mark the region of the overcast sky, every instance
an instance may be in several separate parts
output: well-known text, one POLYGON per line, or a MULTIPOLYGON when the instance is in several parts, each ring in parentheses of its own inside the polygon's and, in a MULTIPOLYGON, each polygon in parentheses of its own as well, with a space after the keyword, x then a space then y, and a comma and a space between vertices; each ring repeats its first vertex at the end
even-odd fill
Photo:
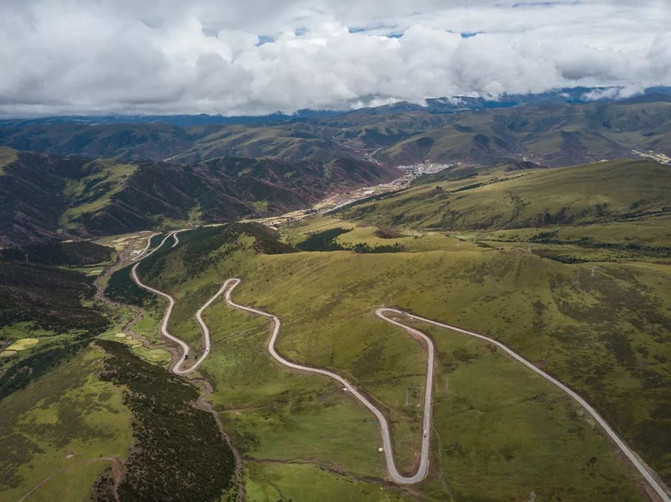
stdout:
POLYGON ((254 114, 303 109, 343 109, 405 100, 420 103, 427 97, 538 92, 560 87, 587 86, 623 86, 622 96, 652 85, 671 85, 671 0, 494 0, 0 0, 0 115, 35 115, 128 113, 191 113, 254 114))

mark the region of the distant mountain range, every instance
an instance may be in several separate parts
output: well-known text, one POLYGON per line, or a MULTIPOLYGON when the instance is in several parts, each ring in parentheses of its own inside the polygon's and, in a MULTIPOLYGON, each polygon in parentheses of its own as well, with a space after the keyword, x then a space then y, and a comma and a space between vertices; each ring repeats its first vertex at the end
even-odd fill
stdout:
POLYGON ((206 116, 166 118, 153 122, 151 117, 95 118, 66 118, 2 121, 0 126, 0 171, 0 245, 118 233, 183 224, 234 220, 242 217, 274 214, 308 206, 328 193, 387 181, 399 176, 398 166, 427 162, 468 166, 505 164, 525 168, 537 166, 556 167, 647 155, 661 160, 671 155, 671 89, 658 87, 634 98, 617 101, 582 102, 597 95, 594 89, 581 88, 533 96, 508 97, 495 103, 477 98, 431 99, 426 107, 398 104, 343 113, 308 112, 293 118, 274 116, 266 120, 237 117, 238 123, 199 123, 211 120, 235 120, 206 116))
MULTIPOLYGON (((467 103, 447 100, 436 100, 428 107, 399 104, 324 117, 305 118, 288 121, 180 126, 163 122, 107 123, 96 124, 38 121, 0 124, 0 144, 17 149, 65 156, 74 155, 95 159, 108 158, 125 162, 151 161, 192 164, 223 157, 272 158, 288 162, 327 162, 344 158, 393 166, 427 161, 439 163, 486 164, 517 162, 531 162, 552 167, 634 156, 631 150, 648 151, 671 155, 671 106, 661 93, 623 101, 578 103, 554 102, 560 94, 550 96, 536 96, 526 104, 494 108, 476 99, 467 103)), ((576 99, 588 90, 572 90, 576 99)))
POLYGON ((0 147, 0 246, 19 245, 33 242, 123 233, 166 226, 232 221, 243 217, 269 215, 309 206, 329 192, 388 181, 399 176, 399 170, 352 159, 335 159, 327 163, 315 162, 288 163, 280 160, 262 159, 223 158, 186 166, 155 162, 125 163, 13 151, 0 147))
POLYGON ((537 94, 522 94, 504 95, 494 98, 459 96, 426 99, 426 106, 407 102, 401 102, 381 107, 342 111, 332 110, 300 110, 294 114, 279 113, 257 116, 224 116, 216 114, 176 115, 115 115, 93 116, 57 116, 53 117, 0 119, 0 127, 20 127, 40 125, 65 124, 95 125, 110 124, 155 123, 159 122, 180 127, 188 127, 200 125, 265 124, 273 124, 324 118, 366 111, 374 113, 400 113, 412 111, 425 111, 429 113, 451 113, 456 111, 505 108, 522 105, 569 104, 596 102, 630 102, 671 101, 671 87, 658 86, 648 88, 634 96, 622 98, 622 87, 585 87, 563 88, 537 94))

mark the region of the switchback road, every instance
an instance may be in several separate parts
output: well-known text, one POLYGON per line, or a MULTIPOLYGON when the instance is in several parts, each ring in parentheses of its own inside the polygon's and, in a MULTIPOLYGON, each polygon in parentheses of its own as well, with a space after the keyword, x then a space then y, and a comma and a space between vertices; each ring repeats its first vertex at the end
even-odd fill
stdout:
MULTIPOLYGON (((137 269, 142 260, 135 264, 131 270, 131 276, 137 285, 168 300, 169 303, 164 316, 161 328, 161 332, 163 336, 180 346, 182 350, 182 355, 174 365, 171 370, 176 374, 181 375, 185 375, 194 371, 199 367, 209 354, 211 350, 211 340, 209 328, 202 318, 202 314, 226 289, 229 281, 225 282, 216 294, 211 297, 196 313, 197 320, 202 329, 204 341, 204 350, 200 357, 192 364, 187 368, 182 368, 190 352, 190 347, 186 342, 170 333, 168 329, 169 322, 175 303, 174 298, 170 295, 143 283, 138 276, 137 269)), ((145 259, 161 247, 171 236, 174 240, 173 248, 179 243, 177 232, 171 232, 163 239, 159 245, 150 252, 144 255, 149 245, 149 243, 143 252, 142 259, 145 259)))
POLYGON ((284 365, 293 369, 327 376, 339 382, 370 410, 379 421, 387 464, 390 476, 396 482, 402 484, 413 484, 422 480, 428 471, 431 415, 434 351, 432 340, 421 332, 396 320, 386 317, 387 313, 402 316, 474 337, 494 345, 519 362, 556 386, 580 405, 601 427, 607 435, 643 477, 649 486, 663 502, 671 502, 671 498, 653 474, 653 470, 630 449, 593 407, 575 392, 568 387, 501 343, 487 336, 395 309, 381 307, 375 312, 378 317, 404 329, 412 336, 425 342, 428 349, 428 358, 423 425, 424 433, 422 439, 421 459, 419 469, 415 475, 408 477, 400 475, 394 463, 388 424, 383 414, 365 397, 339 375, 325 370, 298 365, 283 358, 275 349, 275 344, 281 325, 279 318, 266 312, 236 304, 231 299, 231 292, 240 283, 240 279, 228 279, 225 284, 232 284, 226 292, 226 301, 233 307, 270 318, 274 325, 268 350, 272 357, 284 365))
POLYGON ((281 364, 292 369, 304 372, 326 376, 338 382, 376 416, 380 426, 384 452, 389 474, 393 481, 400 484, 416 484, 425 478, 428 472, 431 418, 434 357, 434 348, 432 340, 419 331, 384 316, 387 312, 397 313, 392 309, 381 308, 376 311, 376 315, 384 320, 402 328, 412 336, 426 344, 428 355, 425 390, 423 427, 420 463, 417 471, 414 475, 407 477, 400 474, 394 462, 392 444, 388 422, 384 414, 353 386, 349 382, 339 375, 330 371, 296 364, 286 359, 277 352, 275 345, 281 326, 281 321, 277 316, 249 307, 238 304, 232 301, 231 296, 232 291, 241 281, 236 278, 226 280, 225 286, 230 285, 226 292, 225 298, 228 304, 235 308, 269 318, 273 323, 273 329, 270 341, 267 348, 271 356, 281 364))
POLYGON ((398 310, 394 309, 383 309, 412 319, 430 324, 483 340, 498 347, 511 357, 553 384, 567 394, 591 415, 617 447, 638 471, 663 502, 671 502, 671 498, 653 475, 654 471, 629 448, 626 444, 614 431, 604 419, 600 416, 596 410, 574 391, 521 356, 503 344, 489 337, 470 331, 398 310))
MULTIPOLYGON (((175 302, 172 296, 142 283, 137 274, 138 262, 132 268, 132 279, 141 287, 167 299, 169 303, 162 324, 161 331, 164 336, 182 347, 183 357, 171 368, 174 373, 184 375, 195 371, 209 354, 211 349, 210 331, 202 317, 202 313, 223 293, 228 304, 235 308, 271 319, 273 323, 273 330, 267 349, 270 355, 284 366, 299 371, 326 376, 338 382, 367 408, 372 412, 379 422, 387 467, 393 481, 400 484, 415 484, 424 479, 428 473, 432 401, 433 373, 435 361, 435 350, 432 340, 422 332, 386 316, 390 314, 401 317, 405 317, 480 339, 501 349, 508 355, 564 392, 582 407, 599 425, 610 439, 643 477, 649 486, 662 502, 671 502, 671 498, 657 479, 653 471, 615 432, 593 407, 574 391, 521 356, 500 342, 484 335, 395 309, 382 307, 376 310, 375 314, 382 319, 405 330, 409 334, 424 344, 427 350, 427 362, 424 405, 422 441, 419 467, 414 475, 407 477, 400 474, 394 462, 392 444, 388 422, 382 412, 344 378, 330 371, 296 364, 284 358, 277 352, 275 345, 281 326, 281 321, 277 316, 249 307, 237 304, 231 300, 232 291, 241 281, 237 278, 231 278, 225 281, 219 290, 198 310, 196 317, 202 329, 206 348, 199 359, 188 368, 181 368, 190 351, 188 344, 168 331, 168 324, 175 302)), ((148 253, 149 242, 137 260, 146 258, 158 249, 170 238, 174 239, 173 248, 179 243, 177 232, 170 232, 157 247, 148 253)))

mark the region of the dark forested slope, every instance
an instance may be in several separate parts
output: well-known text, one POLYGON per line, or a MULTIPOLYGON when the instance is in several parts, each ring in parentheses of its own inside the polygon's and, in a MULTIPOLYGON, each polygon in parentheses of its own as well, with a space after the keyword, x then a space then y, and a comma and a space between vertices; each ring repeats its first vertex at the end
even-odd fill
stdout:
POLYGON ((169 224, 231 221, 241 217, 277 213, 308 206, 329 192, 388 181, 398 176, 398 170, 368 162, 340 158, 328 162, 310 161, 292 163, 271 159, 222 158, 190 165, 149 162, 133 164, 22 152, 15 152, 15 158, 7 163, 0 174, 0 246, 76 236, 101 235, 128 232, 169 224))

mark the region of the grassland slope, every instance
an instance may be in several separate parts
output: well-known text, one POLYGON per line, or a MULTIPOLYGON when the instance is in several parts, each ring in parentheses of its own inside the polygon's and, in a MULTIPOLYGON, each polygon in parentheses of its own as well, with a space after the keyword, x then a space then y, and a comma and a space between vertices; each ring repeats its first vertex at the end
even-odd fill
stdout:
POLYGON ((417 186, 394 196, 361 204, 342 212, 346 218, 367 221, 380 225, 398 225, 414 228, 441 230, 485 230, 532 227, 536 228, 557 225, 576 225, 622 220, 666 214, 671 211, 671 167, 648 161, 622 160, 548 170, 514 171, 476 171, 467 180, 439 181, 434 177, 431 183, 417 186))
MULTIPOLYGON (((395 450, 402 471, 411 472, 417 449, 418 400, 422 394, 423 358, 411 341, 396 335, 369 314, 382 303, 492 335, 571 386, 587 398, 662 476, 668 476, 668 462, 651 434, 664 439, 668 426, 662 414, 669 374, 664 362, 668 356, 663 328, 671 312, 664 300, 665 286, 652 283, 661 270, 614 264, 593 279, 583 266, 566 265, 515 250, 496 250, 440 235, 413 236, 396 230, 407 251, 372 255, 344 251, 267 254, 258 251, 249 235, 226 236, 227 228, 183 234, 177 249, 157 256, 144 272, 148 281, 177 298, 169 329, 194 344, 201 335, 192 315, 228 276, 243 277, 238 301, 274 313, 283 320, 283 336, 276 349, 296 363, 331 369, 364 390, 390 418, 395 450), (186 271, 196 261, 201 265, 196 273, 186 271), (575 286, 574 275, 580 275, 580 286, 575 286), (625 288, 622 296, 608 293, 625 288)), ((621 499, 636 500, 643 498, 608 443, 563 395, 489 348, 432 331, 438 358, 434 429, 437 447, 432 451, 432 473, 417 489, 429 500, 524 499, 531 484, 538 496, 579 501, 608 492, 621 499)), ((214 303, 205 315, 213 337, 213 349, 202 368, 216 383, 212 399, 246 459, 258 465, 315 463, 329 471, 373 479, 384 476, 374 422, 342 393, 317 377, 288 373, 270 362, 265 352, 269 331, 265 324, 214 303)), ((256 492, 271 489, 256 466, 251 481, 256 492)), ((308 220, 284 232, 308 234, 316 229, 308 220)), ((355 229, 360 241, 375 245, 381 237, 366 239, 364 229, 355 229)), ((350 226, 337 221, 325 222, 321 229, 350 226)), ((337 241, 354 241, 340 234, 337 241)))

